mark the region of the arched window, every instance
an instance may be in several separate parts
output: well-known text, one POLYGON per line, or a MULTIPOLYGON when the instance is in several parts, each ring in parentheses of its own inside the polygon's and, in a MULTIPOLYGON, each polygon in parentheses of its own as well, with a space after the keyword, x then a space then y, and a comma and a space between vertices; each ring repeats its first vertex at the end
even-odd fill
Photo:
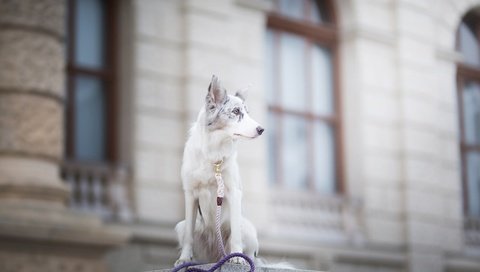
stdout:
POLYGON ((337 33, 335 25, 335 15, 333 11, 332 1, 296 0, 275 0, 274 11, 269 14, 267 23, 266 50, 267 94, 269 106, 269 164, 270 179, 274 185, 291 189, 310 190, 325 193, 342 192, 340 107, 339 102, 337 33))
POLYGON ((473 11, 466 14, 463 19, 458 30, 457 47, 458 51, 462 54, 463 58, 462 62, 458 64, 457 82, 458 86, 458 98, 460 123, 460 145, 462 165, 463 194, 464 198, 464 206, 465 214, 469 217, 480 217, 480 15, 473 11))

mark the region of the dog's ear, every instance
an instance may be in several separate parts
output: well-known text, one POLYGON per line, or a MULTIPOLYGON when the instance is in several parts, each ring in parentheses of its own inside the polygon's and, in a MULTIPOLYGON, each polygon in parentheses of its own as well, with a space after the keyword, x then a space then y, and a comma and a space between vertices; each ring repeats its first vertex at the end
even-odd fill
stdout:
POLYGON ((241 89, 237 91, 236 90, 235 96, 239 98, 244 101, 245 101, 248 96, 248 91, 250 87, 249 85, 248 87, 241 89))
POLYGON ((206 97, 206 101, 207 109, 211 110, 215 108, 218 105, 222 104, 225 99, 226 99, 227 95, 226 91, 225 89, 221 87, 220 82, 217 76, 213 75, 210 84, 208 88, 208 92, 206 97))

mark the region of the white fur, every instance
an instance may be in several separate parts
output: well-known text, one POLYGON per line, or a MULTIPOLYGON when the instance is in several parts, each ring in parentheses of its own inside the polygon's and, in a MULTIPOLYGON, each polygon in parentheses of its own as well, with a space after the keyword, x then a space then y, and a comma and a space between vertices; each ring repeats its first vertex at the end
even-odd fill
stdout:
POLYGON ((249 113, 245 113, 245 115, 241 122, 233 128, 235 137, 236 136, 250 138, 252 139, 257 137, 258 135, 256 128, 260 125, 247 114, 249 113))
MULTIPOLYGON (((206 110, 204 106, 198 115, 197 119, 190 131, 190 135, 185 146, 181 173, 185 197, 185 219, 176 225, 176 229, 181 249, 181 254, 175 265, 194 260, 201 262, 216 262, 221 256, 215 239, 216 187, 213 164, 223 159, 222 173, 225 184, 225 197, 223 202, 221 219, 224 242, 227 253, 244 253, 253 259, 258 250, 258 243, 256 231, 253 225, 242 216, 241 204, 242 198, 242 188, 237 161, 237 142, 239 138, 254 138, 262 133, 257 131, 258 123, 248 116, 246 111, 242 120, 229 122, 220 129, 210 130, 206 124, 206 110), (200 217, 199 206, 203 215, 200 217)), ((243 259, 237 258, 232 261, 238 263, 243 263, 243 259)), ((241 99, 235 96, 228 96, 229 99, 237 99, 242 103, 241 99)))

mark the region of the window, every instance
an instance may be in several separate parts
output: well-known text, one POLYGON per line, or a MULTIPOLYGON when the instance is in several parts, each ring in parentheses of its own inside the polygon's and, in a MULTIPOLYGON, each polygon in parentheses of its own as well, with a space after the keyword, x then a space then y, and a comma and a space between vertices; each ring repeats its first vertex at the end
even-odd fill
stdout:
POLYGON ((274 10, 268 17, 268 28, 266 37, 267 93, 269 108, 269 135, 270 179, 275 186, 303 190, 312 190, 323 193, 331 194, 343 191, 341 168, 341 137, 339 95, 337 74, 338 66, 337 32, 334 24, 335 20, 331 1, 295 0, 276 0, 274 10))
POLYGON ((480 16, 471 11, 463 19, 458 30, 457 47, 459 51, 463 56, 463 62, 458 64, 457 76, 459 113, 460 119, 460 145, 462 165, 462 173, 464 204, 465 214, 469 217, 473 217, 480 218, 480 35, 480 16))
POLYGON ((118 0, 68 0, 68 6, 66 43, 67 73, 66 116, 65 122, 66 160, 62 163, 61 176, 71 191, 69 202, 70 208, 97 215, 105 220, 129 220, 131 199, 128 190, 129 174, 126 168, 117 165, 115 129, 116 131, 116 83, 115 79, 116 55, 116 17, 118 0))
POLYGON ((68 4, 67 57, 67 112, 66 117, 66 159, 77 161, 85 161, 106 162, 115 160, 115 140, 114 135, 115 125, 114 114, 115 110, 114 51, 114 17, 115 11, 114 0, 70 0, 68 4))

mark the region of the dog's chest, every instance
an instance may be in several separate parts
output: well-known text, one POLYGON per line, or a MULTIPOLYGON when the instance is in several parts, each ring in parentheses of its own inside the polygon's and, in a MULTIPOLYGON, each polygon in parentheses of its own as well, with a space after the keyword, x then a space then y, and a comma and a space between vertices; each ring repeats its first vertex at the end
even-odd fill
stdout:
MULTIPOLYGON (((192 176, 191 184, 193 188, 208 187, 215 186, 217 185, 217 181, 215 177, 215 169, 213 164, 207 163, 201 163, 196 166, 191 172, 191 178, 192 176)), ((220 173, 226 187, 228 187, 230 183, 230 171, 226 168, 222 168, 220 173)))
POLYGON ((215 173, 213 169, 213 166, 208 164, 202 164, 195 168, 191 173, 192 173, 192 187, 196 188, 203 187, 209 187, 213 185, 216 185, 215 173))
MULTIPOLYGON (((217 190, 218 186, 217 181, 215 177, 215 172, 212 166, 208 165, 198 169, 194 173, 192 181, 192 191, 194 198, 198 200, 200 208, 202 212, 203 217, 206 222, 209 222, 215 219, 215 213, 217 202, 217 190)), ((228 209, 228 204, 230 192, 230 176, 229 171, 223 170, 221 176, 224 186, 224 196, 225 201, 224 209, 226 213, 228 209)))
MULTIPOLYGON (((195 199, 197 199, 200 213, 204 223, 208 226, 212 227, 215 226, 216 215, 217 203, 217 187, 212 185, 213 186, 203 186, 193 190, 193 194, 195 199)), ((228 216, 230 208, 229 201, 229 197, 225 196, 222 207, 222 223, 228 216)))
MULTIPOLYGON (((205 204, 210 202, 212 203, 216 203, 217 193, 218 186, 213 165, 211 164, 203 164, 192 173, 191 188, 195 198, 200 200, 200 202, 205 204)), ((232 181, 230 171, 226 168, 222 168, 220 178, 223 184, 224 192, 224 197, 228 198, 230 191, 232 181)))

